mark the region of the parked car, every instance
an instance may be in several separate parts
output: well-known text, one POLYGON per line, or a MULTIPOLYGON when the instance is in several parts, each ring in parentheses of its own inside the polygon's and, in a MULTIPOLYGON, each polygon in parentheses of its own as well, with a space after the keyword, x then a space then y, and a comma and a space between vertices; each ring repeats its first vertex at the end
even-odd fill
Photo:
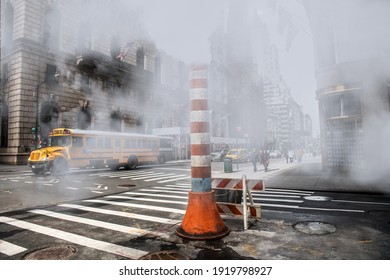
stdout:
POLYGON ((277 150, 271 150, 269 153, 270 158, 281 158, 282 156, 282 155, 281 151, 277 150))
POLYGON ((211 152, 211 161, 222 161, 225 157, 228 152, 228 150, 224 149, 220 150, 218 150, 211 152))
POLYGON ((233 161, 237 161, 238 160, 240 162, 248 162, 250 158, 250 154, 248 150, 246 149, 232 149, 226 154, 225 158, 229 158, 233 161))

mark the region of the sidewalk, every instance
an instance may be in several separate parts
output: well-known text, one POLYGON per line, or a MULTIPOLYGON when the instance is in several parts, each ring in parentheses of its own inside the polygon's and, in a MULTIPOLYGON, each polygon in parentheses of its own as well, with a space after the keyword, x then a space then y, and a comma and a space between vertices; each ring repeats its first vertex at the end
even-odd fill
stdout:
POLYGON ((279 188, 316 191, 359 192, 375 193, 386 194, 390 194, 390 179, 385 178, 377 179, 362 173, 358 174, 336 173, 323 171, 320 157, 308 157, 303 159, 301 163, 294 162, 292 163, 286 163, 284 159, 270 159, 269 171, 265 173, 263 165, 258 165, 258 171, 253 172, 253 167, 251 163, 240 163, 238 170, 235 163, 233 163, 233 172, 229 173, 225 173, 222 165, 217 168, 213 168, 212 178, 229 178, 240 179, 244 175, 249 179, 260 179, 265 181, 265 186, 272 188, 279 188))

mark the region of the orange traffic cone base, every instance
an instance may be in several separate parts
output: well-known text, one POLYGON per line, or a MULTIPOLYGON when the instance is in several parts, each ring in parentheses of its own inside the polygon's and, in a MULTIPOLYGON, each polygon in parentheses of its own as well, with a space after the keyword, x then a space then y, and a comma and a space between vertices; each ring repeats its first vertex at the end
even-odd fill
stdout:
POLYGON ((219 239, 229 234, 229 229, 224 224, 218 211, 213 190, 212 192, 189 192, 187 209, 180 227, 176 231, 177 235, 185 239, 198 240, 208 240, 219 239))

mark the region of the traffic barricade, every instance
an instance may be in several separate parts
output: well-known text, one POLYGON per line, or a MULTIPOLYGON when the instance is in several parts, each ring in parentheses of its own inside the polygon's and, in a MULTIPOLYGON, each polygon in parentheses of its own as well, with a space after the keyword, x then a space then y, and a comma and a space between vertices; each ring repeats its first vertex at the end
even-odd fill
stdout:
POLYGON ((256 219, 261 218, 261 205, 255 205, 252 196, 252 192, 265 191, 265 184, 263 180, 248 180, 244 174, 241 179, 227 178, 212 178, 212 188, 216 194, 216 201, 218 210, 220 214, 243 216, 245 231, 248 227, 248 217, 256 219))

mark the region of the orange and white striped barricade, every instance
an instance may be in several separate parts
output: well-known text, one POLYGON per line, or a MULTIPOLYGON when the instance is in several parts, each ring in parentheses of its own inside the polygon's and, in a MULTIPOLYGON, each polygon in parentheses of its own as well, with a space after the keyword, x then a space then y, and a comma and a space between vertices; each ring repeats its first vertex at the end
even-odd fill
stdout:
POLYGON ((215 191, 228 190, 225 194, 229 194, 231 192, 238 191, 242 194, 240 200, 233 203, 229 202, 225 202, 217 201, 217 205, 218 211, 222 214, 235 215, 239 216, 243 216, 244 224, 244 229, 247 229, 248 216, 257 219, 261 218, 261 205, 255 205, 252 196, 252 192, 265 191, 265 185, 263 180, 247 180, 245 174, 241 179, 225 178, 212 178, 212 189, 215 191), (247 200, 249 197, 249 206, 247 200))

